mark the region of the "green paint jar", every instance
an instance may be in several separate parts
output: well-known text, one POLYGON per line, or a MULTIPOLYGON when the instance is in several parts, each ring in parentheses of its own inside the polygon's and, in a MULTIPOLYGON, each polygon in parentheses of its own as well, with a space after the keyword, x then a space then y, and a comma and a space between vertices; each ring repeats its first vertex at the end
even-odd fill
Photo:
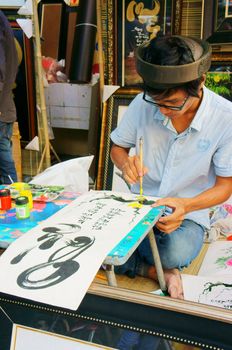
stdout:
POLYGON ((15 199, 16 217, 19 219, 25 219, 30 217, 30 212, 29 201, 28 197, 24 196, 20 196, 15 199))

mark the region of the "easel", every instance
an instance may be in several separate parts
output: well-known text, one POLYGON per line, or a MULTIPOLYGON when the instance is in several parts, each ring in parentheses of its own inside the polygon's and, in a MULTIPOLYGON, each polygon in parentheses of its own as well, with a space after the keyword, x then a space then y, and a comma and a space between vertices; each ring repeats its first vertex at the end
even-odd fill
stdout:
POLYGON ((32 22, 34 30, 34 34, 33 38, 34 42, 35 64, 36 88, 37 113, 38 123, 38 133, 39 139, 40 149, 43 149, 40 160, 39 165, 37 169, 37 174, 41 172, 42 168, 46 168, 50 167, 51 163, 50 150, 52 151, 58 161, 60 162, 60 159, 57 154, 50 142, 49 137, 47 116, 45 98, 43 79, 42 61, 39 24, 37 8, 38 0, 32 0, 33 9, 32 22))

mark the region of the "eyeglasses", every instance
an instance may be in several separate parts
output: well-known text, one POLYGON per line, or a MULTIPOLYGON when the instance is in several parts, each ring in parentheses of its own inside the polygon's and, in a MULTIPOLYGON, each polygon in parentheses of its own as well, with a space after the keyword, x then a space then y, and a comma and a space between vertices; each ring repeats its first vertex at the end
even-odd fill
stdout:
POLYGON ((143 100, 154 105, 158 107, 160 107, 176 111, 181 111, 184 107, 189 97, 189 95, 184 99, 182 104, 179 106, 170 106, 162 104, 156 103, 156 102, 152 100, 152 98, 148 95, 150 99, 148 99, 146 90, 145 90, 143 94, 143 100))

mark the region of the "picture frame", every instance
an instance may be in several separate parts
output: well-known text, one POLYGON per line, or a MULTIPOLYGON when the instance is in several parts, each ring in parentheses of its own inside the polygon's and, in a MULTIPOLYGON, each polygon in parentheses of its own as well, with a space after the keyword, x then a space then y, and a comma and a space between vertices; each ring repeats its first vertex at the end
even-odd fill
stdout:
POLYGON ((212 44, 213 52, 231 52, 232 50, 231 46, 232 38, 231 40, 232 34, 231 26, 232 24, 232 10, 231 1, 227 0, 223 1, 214 0, 214 19, 212 35, 206 39, 212 44))
POLYGON ((172 32, 172 10, 173 12, 172 0, 162 0, 158 1, 148 0, 138 1, 123 0, 115 2, 114 13, 114 18, 115 22, 114 26, 115 34, 115 52, 117 57, 116 68, 116 85, 128 87, 137 86, 143 81, 136 71, 135 62, 135 49, 143 43, 153 38, 160 32, 167 34, 172 32))
POLYGON ((231 311, 213 307, 205 307, 204 305, 135 291, 131 291, 119 288, 114 288, 101 284, 93 283, 84 298, 78 310, 74 311, 52 307, 51 306, 4 294, 0 294, 0 328, 1 350, 10 349, 13 325, 19 325, 36 329, 42 329, 49 332, 66 336, 77 339, 91 342, 96 345, 118 348, 117 345, 124 334, 134 336, 137 340, 144 338, 150 341, 162 341, 165 349, 181 348, 185 346, 190 350, 204 349, 219 350, 231 350, 231 337, 230 332, 232 320, 231 311))
POLYGON ((113 85, 116 80, 116 69, 115 65, 116 63, 115 48, 114 41, 115 43, 114 21, 113 17, 114 9, 114 0, 101 0, 101 24, 102 28, 101 33, 102 38, 103 56, 104 72, 104 76, 105 84, 109 85, 113 85))
POLYGON ((213 91, 218 94, 224 97, 230 101, 232 101, 232 67, 231 60, 227 60, 229 61, 213 61, 209 71, 207 72, 206 79, 206 86, 213 91))
POLYGON ((46 57, 51 57, 58 60, 66 58, 67 35, 68 27, 68 20, 69 12, 75 11, 75 8, 67 6, 63 0, 41 0, 38 4, 38 15, 40 24, 42 40, 41 43, 41 48, 42 54, 46 57), (51 21, 54 24, 51 28, 51 21), (62 28, 60 27, 62 23, 62 28))
MULTIPOLYGON (((110 151, 112 144, 110 137, 111 132, 115 129, 123 113, 135 96, 143 90, 136 88, 132 89, 120 88, 113 94, 110 97, 104 104, 103 108, 100 147, 98 166, 97 183, 97 189, 108 190, 120 190, 120 187, 114 188, 113 183, 113 178, 117 171, 110 158, 110 151)), ((126 185, 124 182, 124 190, 126 189, 126 185)))
POLYGON ((16 9, 24 5, 26 1, 27 0, 0 0, 0 8, 9 8, 16 9))
POLYGON ((78 346, 78 350, 112 350, 112 348, 107 347, 95 344, 91 342, 77 339, 69 337, 63 335, 45 331, 41 329, 35 329, 30 327, 14 324, 11 339, 11 350, 30 350, 35 347, 35 344, 37 344, 37 348, 43 348, 43 350, 49 350, 52 348, 58 350, 63 350, 64 348, 68 350, 75 350, 78 346))
MULTIPOLYGON (((220 1, 216 0, 218 1, 215 1, 215 30, 217 30, 221 25, 226 18, 228 18, 232 17, 232 5, 230 0, 220 1)), ((225 29, 226 31, 226 28, 225 29)))

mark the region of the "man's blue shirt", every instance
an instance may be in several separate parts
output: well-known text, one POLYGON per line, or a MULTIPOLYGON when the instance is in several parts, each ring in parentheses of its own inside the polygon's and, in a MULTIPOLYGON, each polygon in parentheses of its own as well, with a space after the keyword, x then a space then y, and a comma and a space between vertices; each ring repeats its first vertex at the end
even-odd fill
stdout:
MULTIPOLYGON (((136 147, 136 153, 139 154, 139 139, 143 136, 144 144, 144 165, 149 169, 148 173, 144 177, 143 186, 145 195, 164 197, 187 197, 191 198, 212 187, 215 183, 216 176, 228 177, 232 177, 232 103, 204 87, 203 94, 203 98, 199 108, 189 127, 183 132, 178 134, 172 124, 171 120, 163 115, 156 106, 146 102, 142 99, 142 94, 139 94, 131 103, 124 115, 119 125, 111 134, 112 141, 117 145, 127 148, 136 147)), ((209 227, 209 219, 208 210, 199 210, 187 214, 186 217, 206 227, 209 227)), ((135 193, 139 193, 139 183, 131 186, 131 191, 135 193)))

